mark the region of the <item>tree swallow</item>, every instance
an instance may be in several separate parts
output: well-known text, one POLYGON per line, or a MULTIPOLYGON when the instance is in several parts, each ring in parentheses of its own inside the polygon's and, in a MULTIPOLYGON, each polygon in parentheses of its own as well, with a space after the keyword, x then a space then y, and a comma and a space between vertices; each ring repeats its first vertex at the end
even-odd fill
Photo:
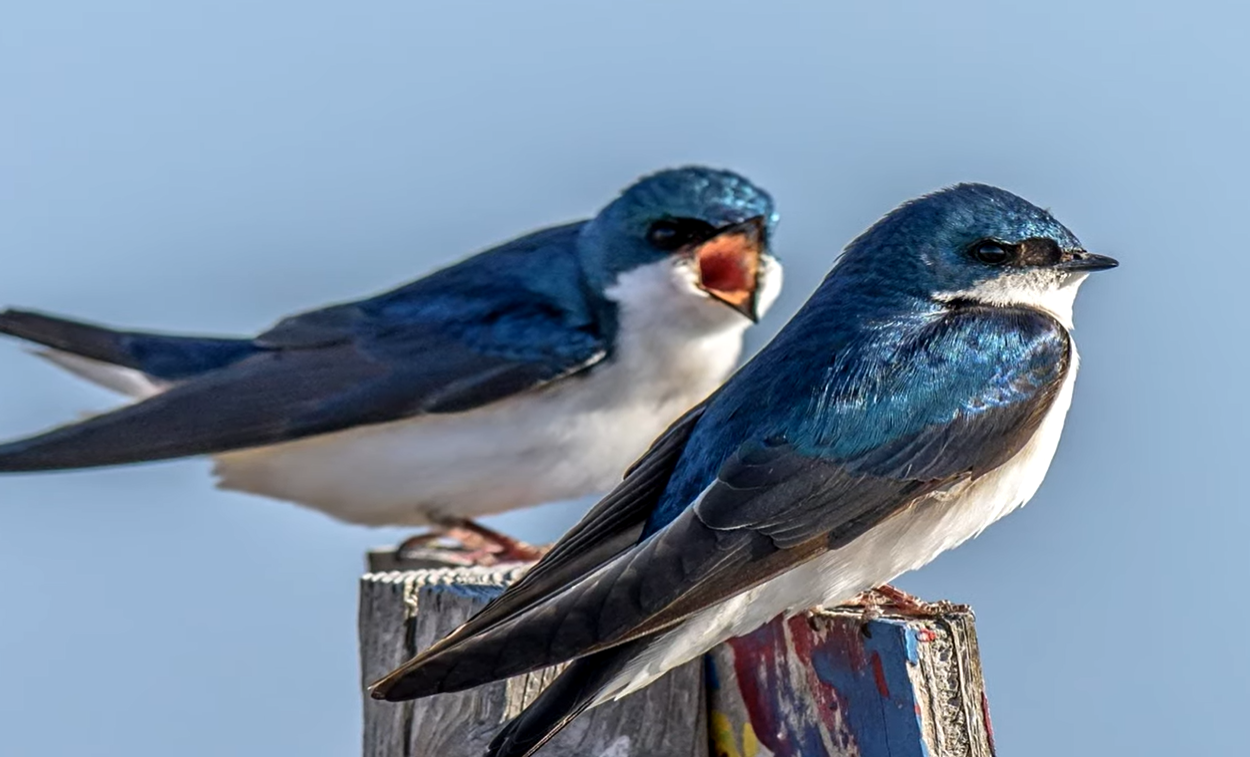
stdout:
POLYGON ((372 686, 374 698, 397 701, 454 691, 572 660, 571 664, 533 704, 504 728, 488 750, 491 757, 528 756, 585 709, 627 695, 724 640, 814 605, 842 603, 966 541, 1033 496, 1051 462, 1070 403, 1078 360, 1070 333, 1074 296, 1089 272, 1114 267, 1117 261, 1090 253, 1049 213, 1002 189, 967 183, 914 200, 893 211, 851 243, 815 294, 770 344, 713 395, 673 424, 602 501, 521 579, 462 627, 372 686))
POLYGON ((212 454, 220 487, 301 503, 345 521, 369 525, 457 527, 474 517, 608 490, 657 433, 716 388, 738 361, 744 332, 776 300, 782 273, 767 244, 778 218, 769 194, 736 173, 689 166, 643 177, 592 219, 533 232, 379 296, 291 316, 254 338, 213 338, 120 331, 16 309, 0 313, 0 331, 47 346, 41 355, 82 377, 139 399, 121 409, 0 446, 0 472, 86 468, 212 454))

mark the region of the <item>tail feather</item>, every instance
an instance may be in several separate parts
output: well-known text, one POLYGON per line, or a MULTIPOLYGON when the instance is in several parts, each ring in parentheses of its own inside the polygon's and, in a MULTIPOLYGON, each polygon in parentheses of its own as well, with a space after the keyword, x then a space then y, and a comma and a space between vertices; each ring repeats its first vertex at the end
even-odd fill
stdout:
POLYGON ((137 369, 142 368, 124 345, 124 334, 103 327, 28 311, 10 309, 0 313, 0 332, 72 354, 116 365, 137 369))
POLYGON ((536 700, 501 730, 488 746, 486 757, 529 757, 546 744, 579 715, 594 705, 613 680, 649 643, 649 639, 640 639, 586 656, 572 662, 536 700))
POLYGON ((34 351, 35 354, 62 369, 89 382, 118 393, 136 399, 145 399, 159 393, 169 386, 168 382, 156 379, 138 370, 50 348, 42 348, 34 351))
MULTIPOLYGON (((177 381, 229 365, 257 351, 251 340, 225 338, 169 335, 123 331, 35 312, 9 309, 0 313, 0 332, 43 345, 59 352, 138 371, 148 376, 165 381, 177 381)), ((70 370, 95 380, 92 376, 70 367, 70 370)), ((52 360, 64 366, 63 360, 52 360)))

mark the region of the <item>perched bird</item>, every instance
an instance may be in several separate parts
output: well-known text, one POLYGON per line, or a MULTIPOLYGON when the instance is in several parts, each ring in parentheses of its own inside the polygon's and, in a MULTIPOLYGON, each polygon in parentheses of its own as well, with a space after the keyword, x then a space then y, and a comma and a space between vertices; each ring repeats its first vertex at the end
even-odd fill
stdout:
POLYGON ((782 269, 766 245, 778 219, 770 195, 737 173, 689 166, 643 177, 591 219, 533 232, 379 296, 290 316, 255 338, 213 338, 120 331, 18 309, 0 313, 0 331, 47 347, 41 354, 65 369, 140 400, 112 412, 0 446, 0 472, 76 469, 211 454, 221 487, 305 504, 342 520, 367 525, 470 527, 473 517, 610 490, 624 470, 671 421, 712 392, 737 363, 745 329, 770 307, 779 293, 782 269))
POLYGON ((635 691, 720 642, 811 606, 844 602, 954 548, 1032 497, 1052 460, 1070 402, 1078 361, 1070 333, 1074 296, 1087 273, 1116 266, 1114 259, 1089 253, 1051 214, 1002 189, 966 183, 903 204, 851 243, 815 294, 773 341, 719 390, 672 425, 608 495, 518 582, 452 634, 373 685, 374 698, 397 701, 453 691, 575 660, 533 704, 504 728, 489 748, 490 757, 528 756, 584 710, 635 691))

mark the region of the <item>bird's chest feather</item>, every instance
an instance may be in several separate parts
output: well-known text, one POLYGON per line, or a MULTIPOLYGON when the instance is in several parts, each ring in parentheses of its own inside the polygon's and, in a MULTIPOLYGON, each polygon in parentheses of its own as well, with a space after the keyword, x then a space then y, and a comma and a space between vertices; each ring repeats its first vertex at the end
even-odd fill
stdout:
POLYGON ((873 528, 853 542, 768 583, 791 603, 782 609, 795 612, 812 605, 839 603, 866 589, 889 581, 902 573, 922 567, 943 552, 960 545, 1032 498, 1042 483, 1057 448, 1071 400, 1079 359, 1073 344, 1070 366, 1054 401, 1032 438, 1015 456, 996 469, 979 478, 922 499, 873 528), (815 591, 800 588, 808 581, 815 591))
POLYGON ((373 525, 423 525, 431 515, 475 516, 601 492, 616 484, 625 469, 680 414, 711 392, 736 364, 747 320, 706 298, 676 301, 648 288, 647 282, 635 282, 619 295, 619 332, 611 357, 584 374, 468 412, 428 416, 357 428, 288 443, 216 456, 220 486, 308 504, 341 519, 373 525))

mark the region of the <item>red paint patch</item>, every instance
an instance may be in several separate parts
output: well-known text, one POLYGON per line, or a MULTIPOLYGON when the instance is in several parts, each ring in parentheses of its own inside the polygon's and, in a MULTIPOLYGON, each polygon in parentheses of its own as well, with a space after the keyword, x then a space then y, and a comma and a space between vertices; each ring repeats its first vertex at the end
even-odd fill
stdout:
POLYGON ((733 652, 733 662, 740 695, 753 729, 760 742, 772 752, 782 757, 789 757, 794 754, 779 720, 780 715, 774 707, 778 692, 785 684, 784 678, 786 649, 780 619, 775 620, 747 635, 728 640, 733 652))
POLYGON ((888 699, 890 694, 883 667, 883 664, 879 653, 874 651, 871 656, 871 664, 874 678, 879 694, 884 698, 888 699))
POLYGON ((990 751, 991 755, 997 755, 994 734, 987 696, 983 690, 981 698, 981 706, 989 744, 990 751))
POLYGON ((848 706, 833 686, 818 675, 816 657, 832 658, 839 669, 866 668, 868 663, 857 625, 852 623, 828 623, 822 619, 800 614, 787 620, 777 619, 749 634, 730 640, 739 694, 758 742, 776 757, 809 757, 811 745, 829 739, 845 753, 853 753, 854 742, 843 721, 848 706), (787 702, 805 702, 809 707, 791 708, 787 702), (791 660, 800 660, 803 664, 791 667, 791 660))
POLYGON ((841 665, 853 671, 862 671, 868 663, 864 646, 864 638, 856 623, 832 622, 818 617, 810 618, 805 615, 797 615, 789 619, 791 634, 795 640, 796 650, 806 659, 810 659, 817 648, 833 659, 841 661, 841 665), (810 622, 816 623, 819 630, 812 628, 810 622))
POLYGON ((916 637, 919 642, 925 643, 934 641, 937 637, 935 632, 930 629, 923 628, 916 631, 916 637))
POLYGON ((795 680, 795 692, 801 694, 804 690, 814 706, 812 710, 820 722, 819 730, 840 749, 839 753, 853 753, 855 742, 842 720, 849 706, 832 684, 822 679, 818 671, 819 663, 817 658, 833 655, 847 662, 857 660, 861 667, 865 664, 862 635, 858 633, 839 634, 842 625, 809 613, 803 613, 789 619, 787 626, 792 647, 797 658, 802 661, 804 689, 800 690, 795 680), (832 648, 841 646, 836 652, 832 648))

